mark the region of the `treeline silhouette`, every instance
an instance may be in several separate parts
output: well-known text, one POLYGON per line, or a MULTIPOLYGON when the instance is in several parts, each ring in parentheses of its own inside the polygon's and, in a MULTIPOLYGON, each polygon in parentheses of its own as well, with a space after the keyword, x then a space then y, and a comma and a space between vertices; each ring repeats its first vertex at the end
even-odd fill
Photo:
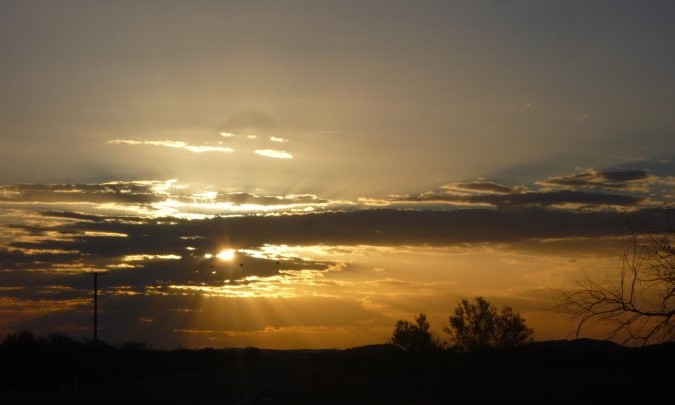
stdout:
POLYGON ((100 341, 80 340, 61 334, 53 334, 46 337, 37 337, 27 331, 8 335, 0 345, 0 403, 47 403, 54 401, 77 398, 81 400, 90 399, 98 404, 102 398, 110 398, 111 404, 131 392, 134 399, 140 393, 163 387, 208 379, 218 374, 229 373, 232 377, 219 385, 227 388, 231 396, 242 396, 252 389, 245 380, 251 375, 269 379, 275 375, 268 375, 278 367, 277 362, 266 359, 267 370, 249 370, 258 366, 257 362, 262 356, 260 350, 255 348, 223 350, 206 349, 196 350, 180 349, 168 350, 154 350, 145 342, 126 342, 116 347, 100 341))
POLYGON ((672 360, 675 356, 674 343, 631 348, 606 341, 583 340, 538 342, 500 349, 466 352, 449 350, 409 351, 392 344, 366 346, 343 350, 268 350, 252 348, 244 349, 156 350, 141 342, 129 342, 116 347, 101 342, 81 341, 61 334, 38 338, 27 332, 8 335, 0 345, 0 403, 85 403, 110 404, 146 402, 156 403, 349 403, 653 403, 674 397, 672 360))
POLYGON ((404 349, 413 351, 436 350, 446 348, 458 351, 478 351, 496 349, 512 348, 532 342, 533 329, 527 327, 524 319, 509 306, 505 306, 498 310, 483 297, 478 296, 473 304, 466 299, 459 301, 453 313, 449 318, 449 325, 443 329, 449 336, 449 341, 444 341, 432 333, 425 314, 419 314, 413 322, 398 320, 391 338, 392 343, 404 349))

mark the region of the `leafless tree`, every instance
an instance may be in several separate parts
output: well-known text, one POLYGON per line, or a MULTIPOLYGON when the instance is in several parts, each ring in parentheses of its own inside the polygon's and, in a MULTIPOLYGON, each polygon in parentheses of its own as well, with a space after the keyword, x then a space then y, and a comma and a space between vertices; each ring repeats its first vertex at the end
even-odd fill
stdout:
POLYGON ((675 337, 675 233, 671 231, 663 231, 656 233, 633 234, 632 245, 624 252, 622 265, 618 280, 601 283, 590 278, 578 283, 577 290, 561 292, 563 297, 558 307, 561 311, 573 314, 578 320, 576 336, 580 335, 584 326, 591 321, 597 321, 609 325, 610 331, 607 338, 622 340, 624 344, 641 345, 658 342, 672 341, 675 337))

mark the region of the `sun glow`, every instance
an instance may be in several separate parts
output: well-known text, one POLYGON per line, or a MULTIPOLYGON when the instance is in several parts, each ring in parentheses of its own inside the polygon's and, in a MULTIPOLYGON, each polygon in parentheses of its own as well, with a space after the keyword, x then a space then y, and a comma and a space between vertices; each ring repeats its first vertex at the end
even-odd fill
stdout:
POLYGON ((235 250, 230 249, 226 249, 221 251, 216 255, 217 258, 221 260, 230 261, 234 259, 235 255, 235 250))

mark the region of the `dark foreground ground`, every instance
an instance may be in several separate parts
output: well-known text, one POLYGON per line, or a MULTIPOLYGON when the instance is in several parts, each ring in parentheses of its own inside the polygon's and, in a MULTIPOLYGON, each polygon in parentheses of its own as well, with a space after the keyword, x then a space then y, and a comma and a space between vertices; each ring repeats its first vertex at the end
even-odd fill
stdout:
POLYGON ((150 351, 139 344, 126 344, 118 349, 104 344, 95 346, 65 338, 53 337, 49 339, 5 341, 0 348, 0 404, 131 404, 135 403, 236 404, 286 403, 297 404, 397 404, 401 403, 444 404, 500 403, 550 404, 587 403, 635 404, 671 403, 675 397, 675 343, 639 348, 627 348, 606 342, 584 340, 537 343, 513 350, 466 354, 446 351, 410 353, 388 345, 362 347, 348 350, 282 351, 250 349, 150 351))

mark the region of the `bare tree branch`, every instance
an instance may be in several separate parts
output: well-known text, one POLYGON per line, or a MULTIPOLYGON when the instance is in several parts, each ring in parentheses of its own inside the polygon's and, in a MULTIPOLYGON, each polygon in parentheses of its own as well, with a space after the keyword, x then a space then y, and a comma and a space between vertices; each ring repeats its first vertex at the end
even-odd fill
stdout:
POLYGON ((659 341, 671 341, 675 339, 675 247, 675 233, 667 230, 657 234, 639 234, 634 231, 630 248, 623 255, 623 260, 618 282, 599 283, 589 278, 578 283, 578 288, 570 291, 563 291, 558 310, 572 314, 578 321, 576 332, 578 338, 581 334, 583 329, 589 322, 596 321, 610 325, 611 329, 608 338, 612 339, 617 338, 628 344, 638 344, 642 345, 659 341))

